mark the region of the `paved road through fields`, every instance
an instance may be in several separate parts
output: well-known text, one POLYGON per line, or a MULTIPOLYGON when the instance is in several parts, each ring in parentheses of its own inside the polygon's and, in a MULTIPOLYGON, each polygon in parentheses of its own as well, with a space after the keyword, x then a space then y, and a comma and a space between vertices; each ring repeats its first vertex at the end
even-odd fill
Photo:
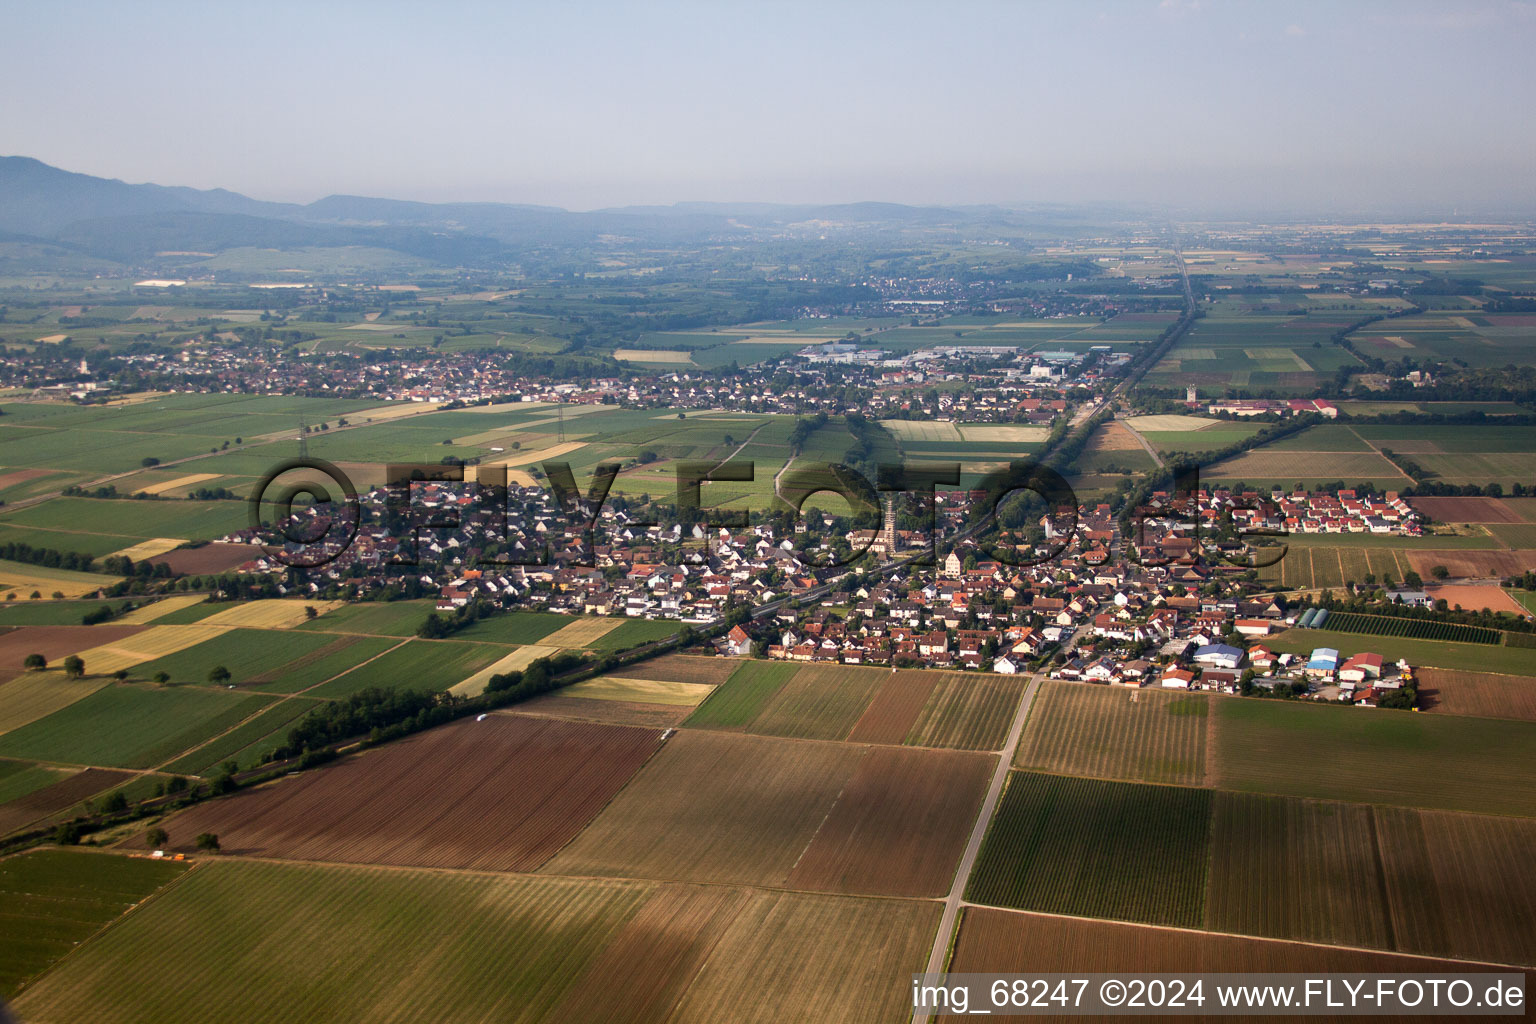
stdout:
MULTIPOLYGON (((937 934, 925 969, 925 973, 939 973, 943 971, 955 930, 960 910, 964 903, 963 895, 976 861, 985 832, 1000 799, 1032 703, 1045 676, 1043 669, 1031 677, 1009 729, 1008 735, 993 776, 957 869, 952 887, 946 899, 937 934)), ((1061 647, 1068 651, 1087 627, 1081 625, 1061 647)), ((925 1009, 914 1012, 913 1024, 926 1024, 930 1013, 925 1009)))

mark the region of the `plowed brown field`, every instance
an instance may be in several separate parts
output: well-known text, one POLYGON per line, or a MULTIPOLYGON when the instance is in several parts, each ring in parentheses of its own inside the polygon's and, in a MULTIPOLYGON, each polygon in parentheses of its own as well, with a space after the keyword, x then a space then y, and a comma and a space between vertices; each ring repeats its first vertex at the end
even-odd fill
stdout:
POLYGON ((729 658, 713 658, 670 654, 647 660, 615 670, 615 674, 633 678, 664 680, 688 683, 700 683, 717 685, 724 682, 742 663, 740 659, 729 658))
POLYGON ((166 564, 174 572, 182 574, 202 574, 223 572, 261 556, 261 548, 248 545, 213 542, 196 548, 179 548, 149 559, 152 564, 166 564))
POLYGON ((1407 500, 1411 507, 1437 521, 1451 523, 1520 523, 1524 520, 1500 499, 1484 497, 1414 497, 1407 500))
MULTIPOLYGON (((0 635, 0 681, 24 672, 23 663, 27 655, 40 652, 49 662, 51 667, 59 667, 53 664, 65 656, 123 639, 142 631, 148 627, 131 625, 99 625, 95 626, 25 626, 0 635)), ((92 665, 86 664, 87 671, 92 671, 92 665)))
POLYGON ((1536 721, 1536 677, 1433 668, 1417 669, 1420 707, 1424 710, 1449 714, 1536 721))
POLYGON ((690 706, 663 705, 629 701, 596 700, 564 696, 554 693, 533 698, 517 705, 516 714, 586 721, 605 724, 665 728, 679 724, 693 710, 690 706))
POLYGON ((200 832, 217 833, 226 852, 296 859, 530 872, 568 841, 616 794, 658 746, 658 731, 511 715, 493 715, 482 721, 465 720, 422 733, 325 768, 192 809, 172 819, 166 828, 184 848, 200 832))
POLYGON ((1414 570, 1425 578, 1430 578, 1433 566, 1444 565, 1452 577, 1484 578, 1517 575, 1536 568, 1536 550, 1431 550, 1417 551, 1408 552, 1408 558, 1414 570))
POLYGON ((785 883, 791 888, 888 896, 937 897, 947 892, 996 760, 985 754, 881 746, 870 748, 785 883))
POLYGON ((134 777, 131 773, 95 768, 89 769, 35 791, 0 807, 0 834, 4 834, 51 815, 65 810, 103 790, 123 783, 134 777))
POLYGON ((855 725, 848 739, 854 742, 901 744, 921 713, 940 677, 937 673, 905 669, 892 674, 881 687, 870 706, 855 725))

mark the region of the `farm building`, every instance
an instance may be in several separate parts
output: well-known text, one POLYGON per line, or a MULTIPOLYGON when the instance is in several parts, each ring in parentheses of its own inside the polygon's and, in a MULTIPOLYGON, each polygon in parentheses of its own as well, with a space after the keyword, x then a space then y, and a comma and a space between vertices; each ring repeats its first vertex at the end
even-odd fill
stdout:
POLYGON ((1304 670, 1307 675, 1323 678, 1332 678, 1339 666, 1339 653, 1336 649, 1326 648, 1316 648, 1312 653, 1304 670))

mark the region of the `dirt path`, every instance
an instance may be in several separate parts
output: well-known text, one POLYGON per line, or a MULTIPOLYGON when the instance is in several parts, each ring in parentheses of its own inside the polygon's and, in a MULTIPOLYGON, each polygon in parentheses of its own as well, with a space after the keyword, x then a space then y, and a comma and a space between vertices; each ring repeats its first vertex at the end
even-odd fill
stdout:
POLYGON ((1393 469, 1411 484, 1417 482, 1400 467, 1377 446, 1361 435, 1354 427, 1350 425, 1349 431, 1359 440, 1391 465, 1393 469))
MULTIPOLYGON (((942 973, 952 944, 960 910, 964 903, 963 894, 975 864, 983 838, 1000 799, 1022 731, 1034 699, 1045 676, 1044 671, 1033 674, 1026 688, 1012 722, 984 801, 978 813, 945 903, 940 923, 925 970, 929 974, 942 973)), ((926 1010, 917 1010, 913 1017, 914 1024, 924 1024, 930 1017, 926 1010)), ((1087 628, 1081 626, 1061 649, 1068 649, 1087 628)))
POLYGON ((1141 445, 1152 458, 1160 470, 1165 467, 1165 463, 1153 445, 1151 445, 1143 435, 1132 427, 1124 420, 1115 420, 1141 445))

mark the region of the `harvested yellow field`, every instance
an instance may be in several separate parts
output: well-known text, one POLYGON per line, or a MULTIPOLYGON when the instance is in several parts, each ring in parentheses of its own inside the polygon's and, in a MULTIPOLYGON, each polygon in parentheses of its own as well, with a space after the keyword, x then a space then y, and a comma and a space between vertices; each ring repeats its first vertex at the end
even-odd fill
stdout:
POLYGON ((1038 426, 1032 426, 997 424, 963 424, 958 428, 964 440, 970 442, 1036 443, 1045 441, 1049 434, 1049 428, 1038 426))
POLYGON ((649 364, 692 364, 691 352, 684 350, 644 350, 623 348, 614 350, 614 358, 618 360, 649 364))
POLYGON ((41 337, 36 340, 42 343, 58 343, 63 341, 69 336, 66 334, 55 334, 41 337))
POLYGON ((895 419, 879 421, 882 426, 900 441, 958 442, 964 440, 954 423, 945 422, 905 420, 895 419))
POLYGON ((173 596, 138 608, 113 620, 114 625, 128 624, 133 625, 150 623, 170 613, 202 602, 206 595, 198 594, 174 595, 173 596))
POLYGON ((307 620, 306 607, 313 607, 319 615, 342 605, 342 601, 312 601, 289 599, 268 599, 235 604, 202 620, 202 624, 231 627, 282 629, 299 625, 307 620))
POLYGON ((510 467, 516 467, 530 465, 572 453, 586 447, 586 442, 582 441, 569 442, 530 452, 526 451, 511 453, 482 464, 502 465, 510 467))
POLYGON ((69 680, 61 670, 27 672, 0 686, 0 734, 14 730, 62 709, 107 685, 107 678, 69 680))
POLYGON ((166 553, 180 546, 184 541, 177 538, 154 538, 138 543, 112 553, 109 557, 126 557, 135 563, 147 559, 166 553))
POLYGON ((367 422, 377 423, 433 411, 438 408, 440 403, 430 402, 408 402, 398 401, 346 415, 350 424, 359 424, 367 422))
POLYGON ((136 491, 157 495, 182 487, 189 487, 193 485, 217 478, 223 474, 213 473, 197 473, 179 477, 166 481, 135 488, 136 491))
POLYGON ((77 653, 85 665, 86 672, 95 675, 107 675, 190 647, 220 635, 229 630, 231 626, 205 623, 154 626, 133 636, 87 649, 77 653))
POLYGON ((571 685, 561 690, 561 695, 568 697, 692 707, 698 705, 715 688, 707 684, 641 679, 618 676, 605 676, 571 685))
POLYGON ((619 626, 625 620, 617 617, 608 618, 594 617, 578 619, 541 639, 545 645, 563 648, 582 648, 591 644, 619 626))
POLYGON ((450 693, 460 696, 476 696, 484 692, 485 688, 492 676, 525 669, 536 660, 559 653, 559 648, 540 645, 528 645, 516 649, 511 653, 449 688, 450 693))
POLYGON ((1395 347, 1405 349, 1414 347, 1412 343, 1408 341, 1400 335, 1392 335, 1388 336, 1381 336, 1379 340, 1389 343, 1395 347))
MULTIPOLYGON (((528 487, 537 486, 537 481, 528 471, 499 466, 495 468, 504 470, 505 480, 508 485, 528 487)), ((481 482, 479 471, 480 467, 467 467, 466 480, 481 482)), ((501 482, 500 477, 496 476, 493 481, 498 484, 501 482)), ((492 478, 491 474, 487 474, 487 480, 492 478)))
POLYGON ((34 590, 46 598, 61 592, 65 598, 75 598, 94 593, 119 581, 120 577, 58 569, 0 560, 0 594, 15 592, 18 600, 28 598, 34 590))
POLYGON ((1139 431, 1168 432, 1181 431, 1198 431, 1217 425, 1223 421, 1203 417, 1171 414, 1173 415, 1150 415, 1129 417, 1124 421, 1133 429, 1139 431))

